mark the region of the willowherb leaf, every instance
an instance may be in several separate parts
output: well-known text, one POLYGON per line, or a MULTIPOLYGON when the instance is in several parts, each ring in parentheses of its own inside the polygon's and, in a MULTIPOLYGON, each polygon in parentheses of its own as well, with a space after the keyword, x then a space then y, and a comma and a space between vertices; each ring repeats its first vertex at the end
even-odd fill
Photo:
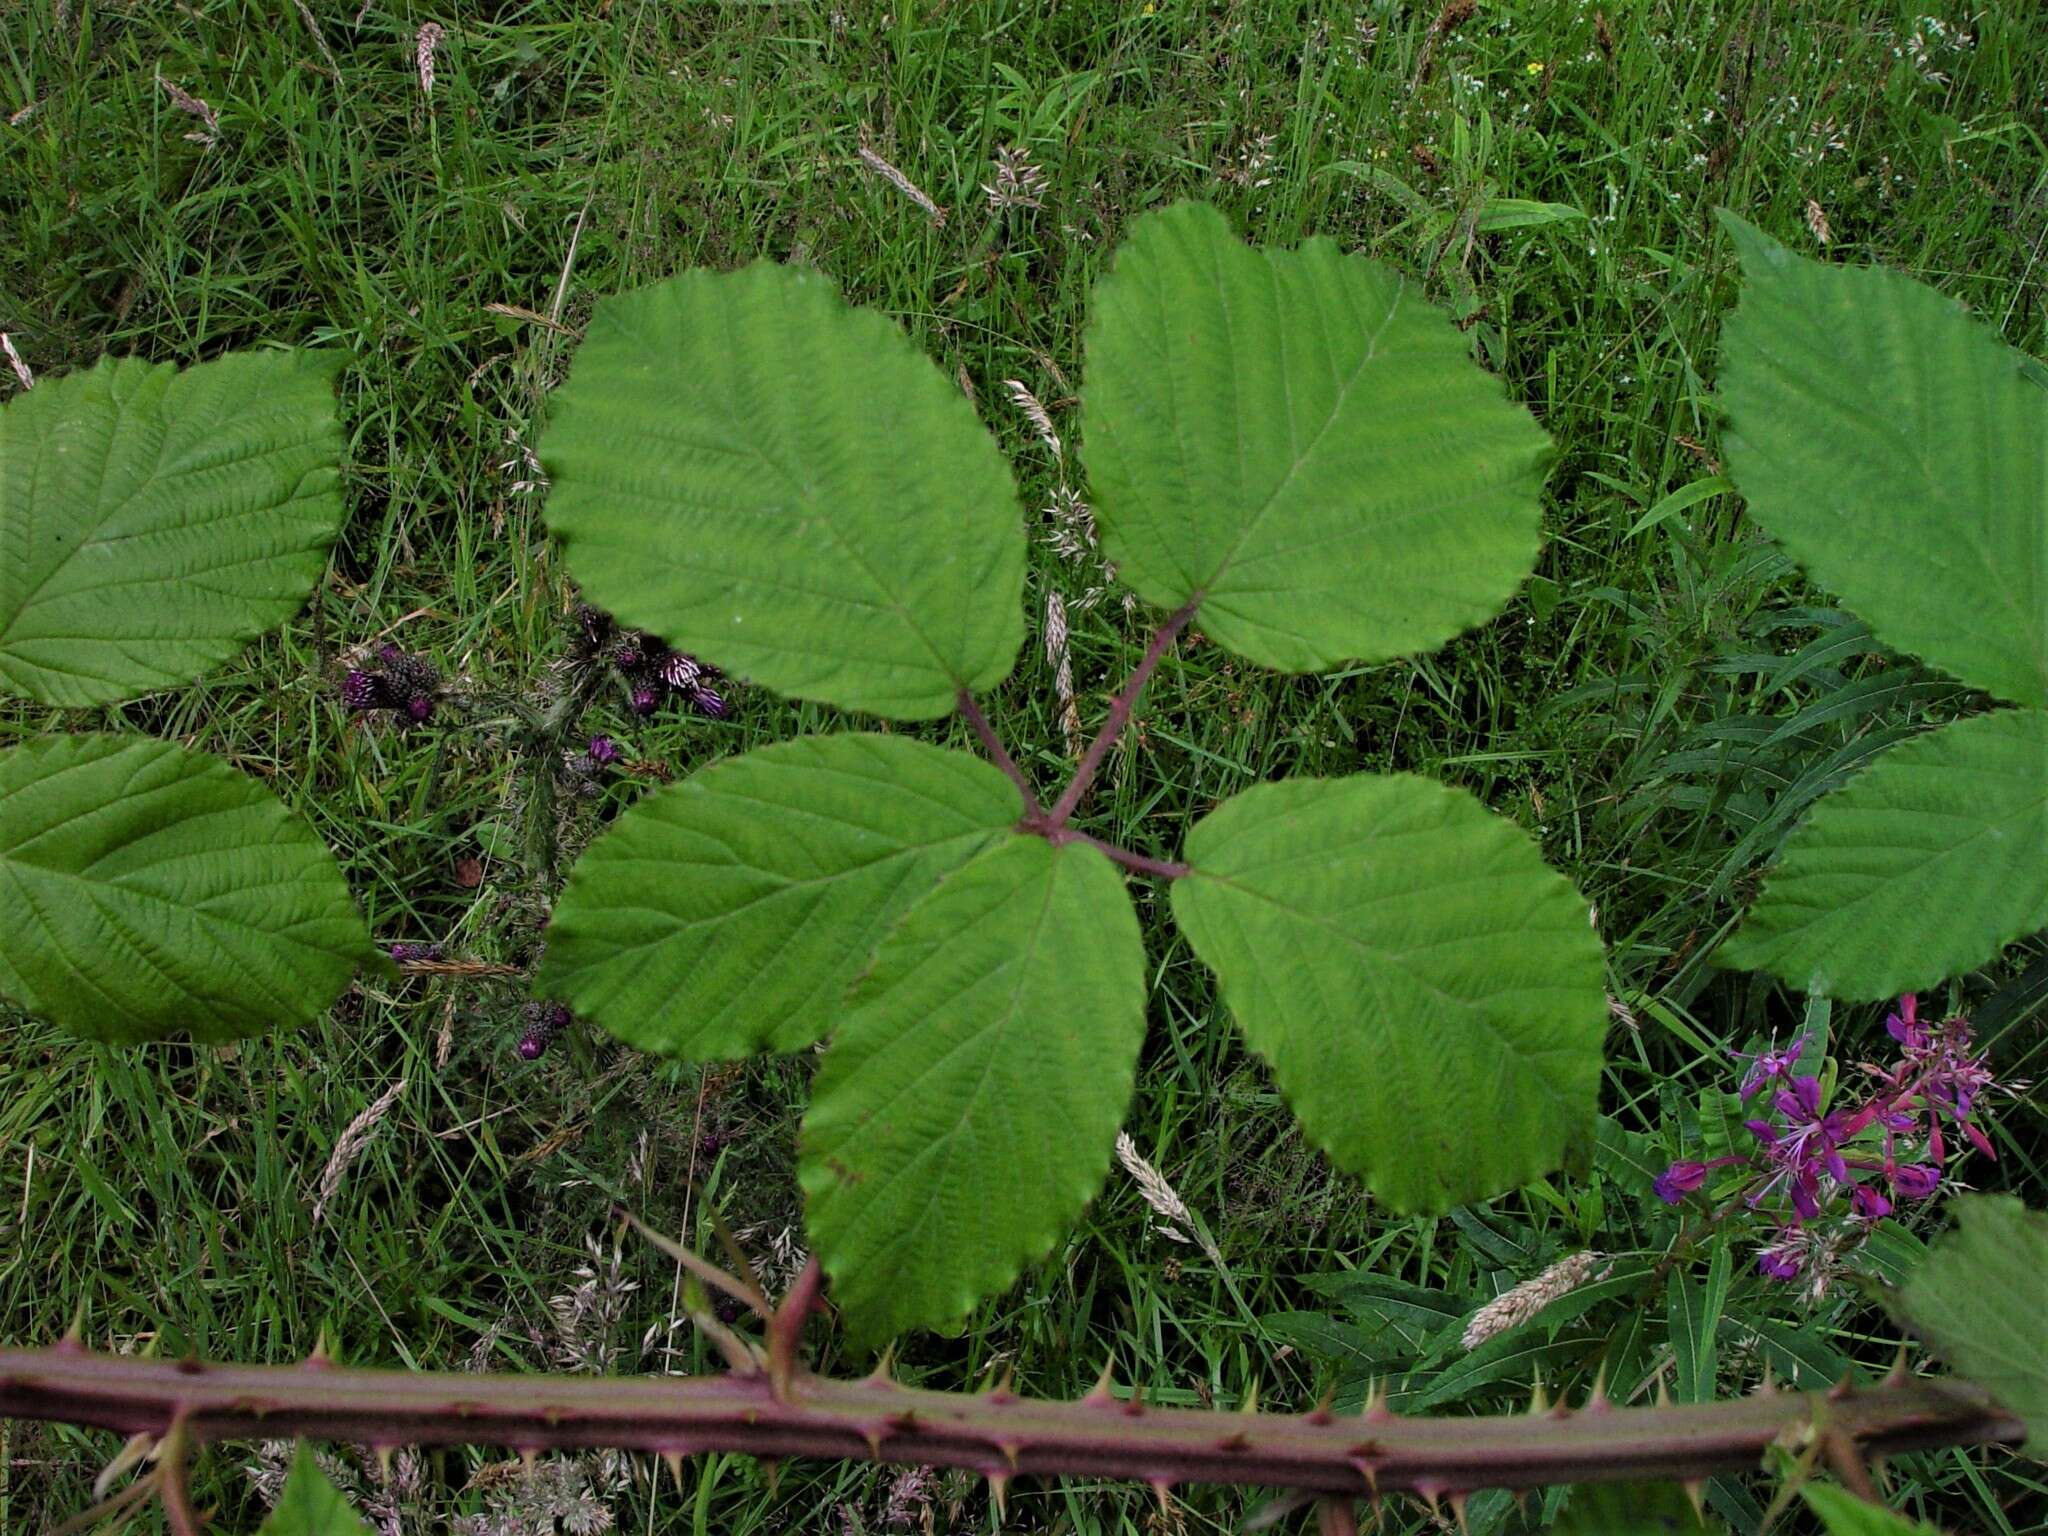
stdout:
POLYGON ((185 369, 128 357, 43 383, 0 407, 0 687, 60 706, 100 705, 186 682, 236 654, 249 639, 295 613, 321 572, 344 512, 338 484, 342 437, 332 383, 341 360, 335 352, 241 352, 185 369))
POLYGON ((1018 792, 998 770, 978 758, 893 736, 851 733, 780 743, 713 765, 633 805, 579 860, 554 911, 536 989, 640 1048, 694 1060, 726 1059, 762 1050, 799 1050, 832 1029, 849 983, 872 959, 876 944, 898 916, 1017 821, 1018 792))
POLYGON ((205 1042, 306 1025, 325 1009, 373 948, 332 855, 308 825, 256 782, 213 757, 147 738, 77 735, 34 742, 0 753, 0 951, 0 994, 88 1039, 133 1043, 184 1031, 205 1042))
POLYGON ((1763 527, 1885 641, 2001 698, 2048 706, 2048 396, 2025 380, 2025 359, 1946 296, 1895 271, 1837 266, 1797 255, 1724 210, 1745 271, 1742 298, 1724 329, 1719 393, 1731 420, 1724 447, 1729 472, 1763 527))
POLYGON ((785 694, 899 718, 933 718, 952 710, 959 690, 985 691, 1007 675, 1023 642, 1024 534, 1011 473, 969 404, 889 318, 848 305, 824 276, 759 262, 734 273, 693 272, 599 302, 567 383, 554 394, 539 452, 552 483, 546 516, 591 600, 686 651, 785 694))
POLYGON ((1119 872, 1094 848, 1019 835, 999 842, 953 873, 899 921, 856 986, 821 1066, 801 1135, 800 1181, 808 1198, 807 1224, 838 1301, 858 1337, 876 1341, 908 1327, 952 1324, 1046 1253, 1101 1188, 1132 1089, 1144 1027, 1144 954, 1137 924, 1119 872))
POLYGON ((1583 900, 1522 832, 1467 794, 1412 775, 1264 783, 1235 796, 1195 826, 1185 845, 1193 873, 1172 886, 1173 914, 1200 957, 1218 974, 1224 998, 1314 1141, 1396 1210, 1438 1211, 1499 1193, 1554 1168, 1593 1121, 1606 1016, 1602 950, 1583 900))
POLYGON ((1217 210, 1184 203, 1138 219, 1110 274, 1097 285, 1086 340, 1082 443, 1106 550, 1124 581, 1165 609, 1201 597, 1200 626, 1221 646, 1264 665, 1297 672, 1427 650, 1496 614, 1530 571, 1539 540, 1539 492, 1551 452, 1545 434, 1470 357, 1467 343, 1413 282, 1320 238, 1291 251, 1248 249, 1217 210))
POLYGON ((1892 747, 1840 789, 1820 800, 1806 821, 1793 831, 1741 927, 1713 956, 1723 966, 1766 970, 1811 993, 1871 1001, 1923 988, 1992 960, 2003 944, 2048 925, 2048 711, 2004 711, 1957 721, 1892 747))
POLYGON ((1896 1304, 1905 1318, 1953 1368, 1987 1390, 2026 1424, 2028 1436, 2023 1448, 2030 1455, 2048 1460, 2048 1299, 2048 1214, 2027 1209, 2017 1198, 2006 1196, 1963 1196, 1949 1202, 1958 1225, 1936 1241, 1924 1262, 1909 1276, 1896 1304))

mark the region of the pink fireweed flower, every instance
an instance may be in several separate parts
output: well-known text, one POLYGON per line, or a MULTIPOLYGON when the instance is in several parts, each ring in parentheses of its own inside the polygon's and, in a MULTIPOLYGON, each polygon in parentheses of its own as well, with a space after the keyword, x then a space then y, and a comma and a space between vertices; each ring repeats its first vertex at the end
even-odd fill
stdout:
POLYGON ((1785 1280, 1805 1277, 1814 1291, 1878 1221, 1893 1213, 1898 1202, 1927 1200, 1940 1189, 1953 1135, 1990 1158, 1995 1150, 1978 1121, 1987 1093, 2019 1091, 2020 1086, 1997 1084, 1985 1057, 1973 1052, 1969 1022, 1959 1016, 1931 1024, 1920 1017, 1915 996, 1901 996, 1885 1027, 1899 1054, 1890 1067, 1864 1066, 1862 1093, 1844 1085, 1824 1092, 1822 1077, 1795 1070, 1806 1036, 1752 1053, 1732 1053, 1747 1066, 1740 1095, 1747 1102, 1771 1087, 1768 1111, 1743 1121, 1755 1145, 1749 1152, 1704 1160, 1678 1159, 1652 1182, 1657 1198, 1674 1205, 1706 1184, 1716 1170, 1740 1165, 1750 1175, 1738 1192, 1740 1204, 1774 1223, 1757 1260, 1760 1273, 1785 1280))
POLYGON ((1776 1047, 1775 1039, 1770 1047, 1755 1053, 1731 1052, 1734 1058, 1752 1063, 1740 1088, 1740 1096, 1746 1101, 1772 1082, 1789 1082, 1795 1065, 1810 1036, 1803 1032, 1781 1051, 1776 1047))

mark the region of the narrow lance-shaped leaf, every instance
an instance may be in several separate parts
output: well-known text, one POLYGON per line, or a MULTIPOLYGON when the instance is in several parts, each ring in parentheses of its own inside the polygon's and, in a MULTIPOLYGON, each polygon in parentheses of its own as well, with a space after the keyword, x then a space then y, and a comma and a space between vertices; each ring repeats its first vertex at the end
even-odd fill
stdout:
POLYGON ((297 610, 321 572, 344 512, 338 479, 342 439, 333 392, 338 353, 269 351, 233 354, 186 369, 127 357, 42 383, 0 407, 0 687, 63 707, 103 704, 191 681, 297 610))
POLYGON ((86 1038, 127 1043, 183 1032, 211 1042, 307 1024, 325 1010, 371 947, 339 869, 311 827, 252 779, 210 756, 152 739, 83 735, 54 737, 0 754, 0 993, 86 1038))
POLYGON ((1010 471, 964 397, 886 316, 852 308, 823 275, 759 262, 735 273, 692 272, 599 302, 566 384, 554 394, 539 452, 552 482, 546 513, 590 599, 679 646, 785 694, 899 718, 933 718, 953 709, 959 690, 985 691, 1006 676, 1021 645, 1025 541, 1010 471))
POLYGON ((1768 970, 1796 987, 1849 999, 1873 1000, 1924 988, 1993 959, 2003 944, 2048 925, 2048 711, 2004 711, 1951 723, 1889 749, 1843 787, 1823 799, 1791 836, 1742 925, 1714 956, 1724 966, 1768 970))
POLYGON ((1173 912, 1198 954, 1218 975, 1226 1001, 1313 1140, 1399 1211, 1438 1211, 1496 1194, 1551 1170, 1592 1125, 1606 1016, 1602 952, 1585 903, 1524 834, 1463 791, 1408 775, 1262 784, 1233 797, 1192 829, 1185 850, 1194 872, 1173 884, 1173 912))
POLYGON ((1742 299, 1724 329, 1719 392, 1731 420, 1724 449, 1730 474, 1764 528, 1887 642, 2005 699, 2048 706, 2048 395, 2023 377, 2024 359, 1952 300, 1902 274, 1879 268, 1842 267, 1803 258, 1724 211, 1745 270, 1742 299))
POLYGON ((694 1060, 725 1059, 764 1049, 799 1050, 831 1029, 849 983, 871 960, 877 942, 899 915, 1018 820, 1018 793, 997 769, 976 758, 898 737, 846 734, 789 741, 717 763, 636 803, 580 859, 554 912, 536 987, 640 1048, 694 1060))
POLYGON ((1964 1196, 1949 1203, 1958 1225, 1935 1242, 1926 1260, 1909 1276, 1897 1303, 1905 1318, 1954 1369, 1989 1391, 2027 1426, 2026 1452, 2048 1461, 2048 1300, 2048 1213, 2029 1210, 2011 1196, 1964 1196))
POLYGON ((1417 284, 1319 238, 1293 251, 1253 250, 1236 241, 1221 213, 1203 204, 1182 204, 1141 218, 1095 293, 1085 348, 1083 447, 1107 551, 1143 598, 1172 609, 1200 596, 1203 632, 1227 649, 1267 666, 1298 672, 1428 650, 1498 612, 1529 572, 1539 543, 1539 491, 1551 450, 1543 432, 1475 362, 1448 317, 1425 302, 1417 284))
POLYGON ((876 1341, 907 1327, 953 1324, 981 1299, 1012 1283, 1025 1263, 1042 1258, 1100 1189, 1130 1096, 1144 1028, 1144 955, 1137 925, 1119 873, 1093 848, 1023 835, 1002 841, 951 875, 898 922, 855 989, 818 1074, 802 1133, 800 1180, 808 1199, 807 1227, 855 1334, 876 1341))

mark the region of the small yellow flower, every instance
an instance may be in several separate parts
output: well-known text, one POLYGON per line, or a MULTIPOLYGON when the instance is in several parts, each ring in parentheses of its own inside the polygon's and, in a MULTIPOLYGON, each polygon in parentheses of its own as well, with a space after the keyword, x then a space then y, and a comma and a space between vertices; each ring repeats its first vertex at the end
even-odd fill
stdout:
POLYGON ((1526 70, 1531 76, 1540 75, 1545 71, 1546 65, 1543 61, 1532 60, 1526 66, 1526 70))
POLYGON ((1152 0, 1147 0, 1147 3, 1143 6, 1142 13, 1145 16, 1153 16, 1156 12, 1156 4, 1152 3, 1152 0))

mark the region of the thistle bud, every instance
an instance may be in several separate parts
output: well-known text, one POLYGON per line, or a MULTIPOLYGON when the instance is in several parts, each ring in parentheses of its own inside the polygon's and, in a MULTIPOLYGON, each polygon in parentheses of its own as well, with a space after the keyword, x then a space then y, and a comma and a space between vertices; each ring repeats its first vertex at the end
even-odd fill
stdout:
POLYGON ((532 1061, 542 1056, 556 1037, 574 1021, 571 1011, 563 1004, 532 1000, 523 1007, 524 1030, 516 1050, 522 1059, 532 1061))

